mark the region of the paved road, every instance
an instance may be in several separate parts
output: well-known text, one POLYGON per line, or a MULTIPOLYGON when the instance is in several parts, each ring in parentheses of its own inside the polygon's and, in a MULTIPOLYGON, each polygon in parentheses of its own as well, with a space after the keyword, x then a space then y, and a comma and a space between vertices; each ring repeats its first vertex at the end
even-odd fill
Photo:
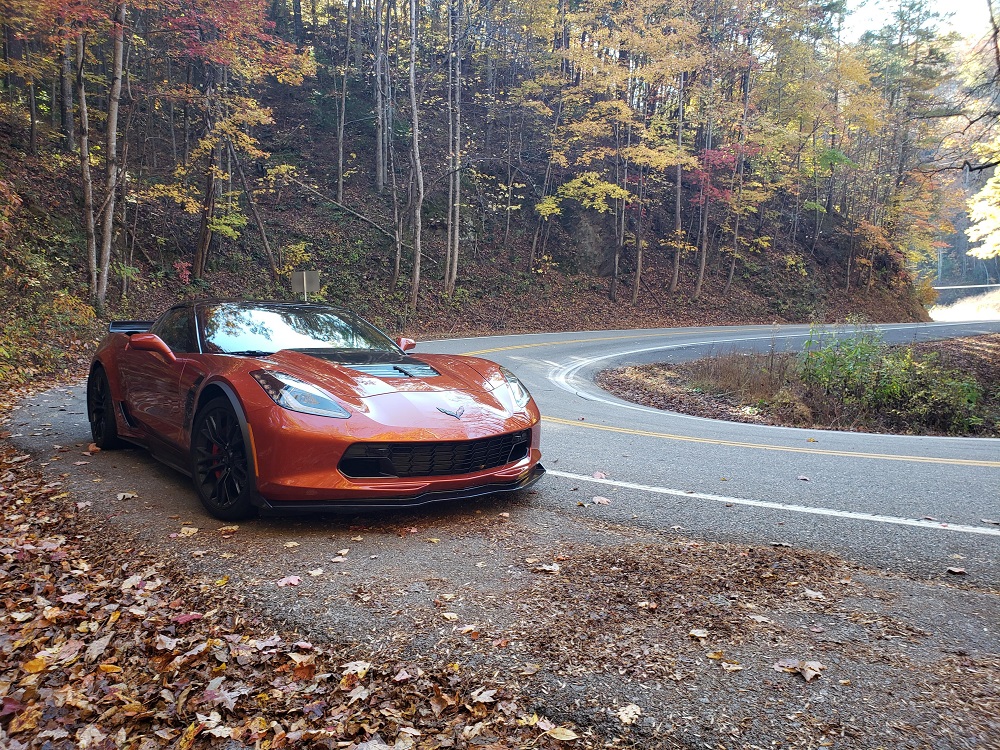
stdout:
MULTIPOLYGON (((799 348, 810 332, 806 326, 748 326, 510 336, 428 342, 417 350, 483 355, 509 366, 526 382, 544 414, 543 450, 549 474, 537 502, 560 505, 568 492, 610 497, 609 514, 641 526, 661 528, 680 526, 688 533, 751 544, 780 543, 833 552, 881 568, 939 576, 947 567, 964 567, 980 579, 1000 583, 1000 527, 982 521, 1000 518, 1000 440, 898 436, 782 428, 715 421, 644 408, 613 397, 593 384, 593 376, 602 369, 627 364, 690 359, 735 348, 799 348), (595 471, 608 475, 606 481, 593 478, 595 471)), ((886 341, 903 342, 1000 331, 1000 322, 894 325, 881 326, 886 341)))
MULTIPOLYGON (((264 616, 267 627, 290 626, 310 641, 356 644, 359 659, 380 651, 475 667, 494 681, 520 680, 539 714, 584 726, 607 726, 608 707, 635 702, 646 717, 635 742, 656 748, 652 727, 666 727, 692 747, 731 745, 739 725, 741 745, 789 744, 791 734, 813 746, 822 727, 835 727, 838 747, 925 747, 920 727, 943 738, 940 747, 983 747, 985 714, 950 710, 943 729, 921 685, 929 666, 957 676, 952 658, 996 658, 997 597, 983 591, 1000 586, 1000 528, 981 521, 999 516, 1000 440, 914 438, 798 430, 716 422, 641 408, 615 399, 592 385, 594 372, 616 364, 695 356, 733 346, 799 345, 807 331, 799 327, 730 327, 560 334, 425 342, 416 351, 480 353, 510 366, 528 383, 544 414, 543 449, 549 475, 527 493, 399 513, 249 521, 232 534, 202 511, 188 480, 138 450, 104 451, 89 457, 83 384, 38 394, 15 410, 4 427, 57 478, 98 538, 116 544, 129 574, 167 561, 204 586, 228 579, 227 590, 264 616), (713 636, 712 645, 747 667, 743 672, 725 673, 686 632, 738 598, 741 606, 757 606, 757 591, 738 580, 720 588, 713 572, 691 564, 690 540, 724 539, 747 545, 781 544, 835 552, 872 568, 973 584, 963 588, 866 574, 818 583, 828 600, 808 602, 794 591, 756 610, 770 625, 744 624, 713 636), (669 576, 696 576, 705 590, 687 603, 680 627, 665 615, 660 625, 632 616, 607 586, 618 586, 614 567, 598 576, 592 564, 610 547, 638 575, 648 563, 673 586, 669 576), (808 654, 830 667, 818 685, 773 672, 775 658, 808 654), (616 607, 563 618, 568 600, 583 602, 573 613, 601 605, 603 595, 616 607), (610 644, 598 621, 606 617, 622 635, 610 644), (566 568, 558 576, 539 571, 536 563, 558 561, 566 568), (669 680, 637 676, 635 659, 669 680), (967 569, 966 579, 952 579, 944 571, 954 565, 967 569), (461 634, 470 623, 485 635, 476 641, 461 634), (546 664, 533 678, 522 671, 528 662, 546 664), (298 587, 276 585, 290 574, 302 578, 298 587), (586 505, 596 494, 611 500, 607 505, 586 505), (457 622, 441 618, 444 601, 457 622)), ((885 336, 898 340, 999 331, 996 324, 892 326, 885 336)), ((964 671, 933 696, 963 696, 964 671)), ((795 560, 819 559, 790 551, 784 575, 799 581, 795 560)), ((719 547, 722 564, 740 558, 739 548, 719 547)))
MULTIPOLYGON (((983 519, 1000 519, 1000 440, 893 436, 780 428, 714 421, 643 408, 615 398, 592 384, 593 374, 610 366, 696 357, 734 347, 799 347, 809 330, 801 326, 750 326, 527 335, 424 342, 416 350, 476 354, 507 364, 526 382, 544 413, 543 452, 549 475, 516 505, 524 523, 567 533, 578 503, 600 495, 612 501, 599 509, 602 519, 641 529, 677 530, 688 536, 753 544, 778 544, 834 552, 872 567, 938 577, 951 566, 964 567, 977 583, 1000 584, 1000 526, 983 523, 983 519)), ((149 541, 166 538, 186 520, 207 528, 220 525, 204 515, 186 478, 157 464, 142 451, 104 452, 77 466, 78 450, 90 440, 83 405, 84 387, 42 393, 13 415, 12 430, 21 446, 51 460, 51 469, 62 468, 71 487, 94 500, 94 508, 106 521, 124 525, 149 541), (116 501, 118 492, 136 492, 134 501, 116 501), (74 446, 69 453, 54 452, 53 445, 74 446)), ((1000 331, 1000 323, 885 325, 886 340, 905 341, 1000 331)), ((302 522, 273 520, 247 526, 265 550, 284 534, 310 533, 319 542, 323 527, 302 522)), ((421 526, 457 523, 475 510, 448 505, 417 514, 421 526)), ((392 552, 431 566, 422 553, 392 541, 392 552)), ((372 530, 407 520, 368 519, 372 530)), ((344 544, 340 533, 325 545, 344 544)), ((316 548, 320 560, 328 550, 316 548)))

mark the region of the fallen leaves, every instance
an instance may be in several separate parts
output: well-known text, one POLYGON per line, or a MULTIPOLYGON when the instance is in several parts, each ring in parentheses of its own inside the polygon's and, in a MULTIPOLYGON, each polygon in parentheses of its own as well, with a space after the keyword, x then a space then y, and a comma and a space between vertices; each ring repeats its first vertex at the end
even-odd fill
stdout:
POLYGON ((799 673, 807 683, 819 677, 825 666, 817 661, 806 661, 793 658, 784 658, 778 660, 773 666, 774 670, 779 672, 794 673, 799 673))
MULTIPOLYGON (((428 746, 467 746, 488 727, 511 747, 539 746, 539 734, 547 732, 548 747, 579 737, 569 726, 539 728, 529 720, 505 685, 477 683, 474 673, 441 665, 432 672, 414 663, 387 663, 358 658, 359 647, 314 645, 294 634, 264 634, 227 595, 228 576, 179 574, 154 555, 101 543, 85 546, 93 525, 77 518, 74 500, 53 500, 58 490, 30 470, 28 458, 13 465, 0 447, 0 493, 6 493, 0 510, 8 520, 0 540, 0 597, 5 603, 5 623, 0 630, 0 745, 100 748, 122 745, 124 737, 142 737, 145 750, 168 747, 188 750, 220 740, 242 747, 334 746, 339 742, 359 748, 411 748, 425 739, 428 716, 435 736, 428 746), (23 500, 31 499, 31 514, 20 513, 23 500)), ((476 641, 479 629, 468 624, 454 631, 476 641)), ((273 583, 290 587, 301 583, 300 576, 290 575, 273 583)), ((215 529, 222 537, 237 531, 238 526, 215 529)), ((182 521, 181 529, 197 527, 182 521)))
POLYGON ((635 723, 638 719, 642 712, 640 707, 631 703, 619 709, 616 713, 618 720, 624 725, 630 725, 635 723))
POLYGON ((544 732, 545 735, 554 739, 562 741, 571 741, 579 739, 579 736, 573 730, 564 727, 556 726, 544 732))

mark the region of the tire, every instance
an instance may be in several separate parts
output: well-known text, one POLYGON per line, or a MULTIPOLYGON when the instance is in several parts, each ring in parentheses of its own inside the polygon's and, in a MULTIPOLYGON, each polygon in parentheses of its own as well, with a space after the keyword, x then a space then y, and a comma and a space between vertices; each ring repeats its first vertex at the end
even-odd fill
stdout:
POLYGON ((114 409, 114 404, 109 382, 103 367, 95 367, 88 379, 87 390, 87 410, 93 441, 101 450, 109 450, 122 447, 126 444, 118 436, 117 425, 114 409))
POLYGON ((191 451, 192 478, 201 502, 209 513, 217 519, 229 521, 245 519, 257 514, 253 501, 255 491, 240 420, 227 398, 219 397, 209 401, 197 414, 192 427, 191 451))

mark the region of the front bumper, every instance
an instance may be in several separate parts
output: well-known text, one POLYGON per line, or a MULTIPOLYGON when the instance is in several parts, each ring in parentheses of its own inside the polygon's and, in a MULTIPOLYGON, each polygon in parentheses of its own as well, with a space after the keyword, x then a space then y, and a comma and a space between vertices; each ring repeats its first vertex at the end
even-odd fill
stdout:
POLYGON ((369 500, 356 499, 311 501, 282 501, 272 502, 258 496, 256 503, 263 513, 286 514, 374 511, 415 508, 434 503, 457 500, 466 500, 495 494, 514 492, 526 489, 533 485, 544 475, 545 471, 541 464, 537 463, 513 482, 494 482, 456 489, 429 490, 417 495, 395 498, 380 497, 369 500))

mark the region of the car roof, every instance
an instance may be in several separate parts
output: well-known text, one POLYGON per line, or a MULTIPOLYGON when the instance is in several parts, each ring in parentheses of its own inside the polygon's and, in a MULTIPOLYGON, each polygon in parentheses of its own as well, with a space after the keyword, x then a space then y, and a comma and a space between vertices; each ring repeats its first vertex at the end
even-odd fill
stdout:
POLYGON ((347 308, 330 305, 323 303, 311 303, 295 301, 250 300, 231 298, 205 298, 185 301, 171 306, 169 310, 189 308, 207 307, 217 305, 229 305, 245 309, 296 310, 302 311, 319 309, 341 313, 357 314, 347 308))

